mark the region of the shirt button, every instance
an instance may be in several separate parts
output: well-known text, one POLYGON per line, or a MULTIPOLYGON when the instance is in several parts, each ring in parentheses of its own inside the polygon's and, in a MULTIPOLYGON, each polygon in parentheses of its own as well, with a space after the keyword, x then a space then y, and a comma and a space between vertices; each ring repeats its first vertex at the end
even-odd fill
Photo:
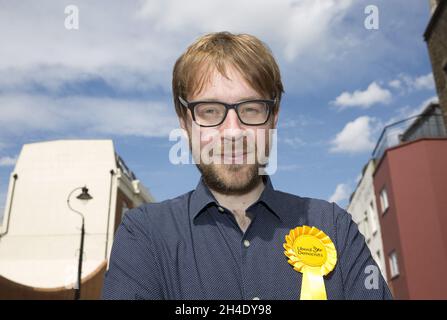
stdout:
POLYGON ((255 297, 251 300, 260 300, 260 298, 259 297, 255 297))
POLYGON ((250 241, 249 240, 245 240, 243 241, 244 247, 248 248, 250 245, 250 241))
POLYGON ((224 208, 223 208, 219 206, 218 207, 218 211, 222 213, 225 211, 224 208))

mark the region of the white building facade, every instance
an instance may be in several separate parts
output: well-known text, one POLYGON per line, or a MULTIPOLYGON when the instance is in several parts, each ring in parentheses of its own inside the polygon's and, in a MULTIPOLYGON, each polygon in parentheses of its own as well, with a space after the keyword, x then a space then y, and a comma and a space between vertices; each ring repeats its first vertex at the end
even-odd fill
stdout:
POLYGON ((111 140, 61 140, 28 144, 23 146, 10 180, 3 222, 0 228, 0 276, 3 280, 22 286, 44 289, 53 288, 71 288, 76 281, 82 217, 69 209, 67 202, 69 194, 76 188, 86 187, 93 198, 85 203, 77 198, 81 190, 75 191, 69 200, 72 208, 82 213, 85 219, 85 233, 82 278, 88 278, 98 267, 108 261, 115 232, 126 210, 154 200, 149 192, 128 168, 116 153, 111 140))
POLYGON ((385 258, 383 248, 383 244, 379 219, 373 181, 373 175, 375 168, 374 160, 372 158, 365 166, 363 169, 362 176, 357 185, 356 189, 351 196, 347 210, 352 216, 353 220, 358 226, 359 230, 365 238, 366 243, 371 252, 374 259, 381 270, 383 277, 387 279, 386 275, 385 258))

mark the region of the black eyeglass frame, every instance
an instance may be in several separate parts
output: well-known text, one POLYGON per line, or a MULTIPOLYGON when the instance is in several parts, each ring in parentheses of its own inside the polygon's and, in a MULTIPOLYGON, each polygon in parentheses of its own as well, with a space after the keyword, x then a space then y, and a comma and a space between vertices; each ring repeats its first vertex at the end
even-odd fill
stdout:
POLYGON ((266 99, 262 99, 246 100, 233 104, 228 104, 223 102, 217 101, 197 101, 189 102, 185 100, 180 96, 178 97, 180 104, 191 111, 193 121, 198 125, 202 127, 215 127, 221 125, 225 120, 230 109, 234 109, 240 122, 245 125, 250 126, 259 126, 263 125, 269 121, 271 113, 273 108, 276 104, 276 98, 272 100, 266 99), (222 121, 217 124, 213 125, 203 125, 196 122, 195 116, 194 109, 197 105, 202 103, 217 103, 225 106, 225 113, 222 121), (268 108, 268 112, 266 120, 262 123, 256 124, 249 124, 243 121, 240 116, 238 110, 239 105, 251 102, 257 102, 266 103, 268 108))

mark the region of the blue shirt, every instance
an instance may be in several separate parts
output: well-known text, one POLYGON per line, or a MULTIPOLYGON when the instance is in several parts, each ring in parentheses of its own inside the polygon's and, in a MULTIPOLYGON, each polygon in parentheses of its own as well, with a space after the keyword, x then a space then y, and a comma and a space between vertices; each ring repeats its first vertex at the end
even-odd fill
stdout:
POLYGON ((333 203, 310 198, 305 198, 274 190, 269 177, 265 177, 265 187, 259 199, 246 210, 252 215, 252 221, 245 233, 239 227, 232 213, 227 209, 220 206, 202 179, 194 190, 175 198, 158 203, 145 204, 126 213, 116 233, 102 294, 104 299, 210 299, 214 300, 229 299, 299 299, 302 279, 302 274, 293 269, 284 253, 283 244, 290 230, 301 225, 314 226, 325 232, 335 244, 338 258, 335 268, 324 279, 328 299, 391 299, 391 294, 358 229, 348 213, 333 203))

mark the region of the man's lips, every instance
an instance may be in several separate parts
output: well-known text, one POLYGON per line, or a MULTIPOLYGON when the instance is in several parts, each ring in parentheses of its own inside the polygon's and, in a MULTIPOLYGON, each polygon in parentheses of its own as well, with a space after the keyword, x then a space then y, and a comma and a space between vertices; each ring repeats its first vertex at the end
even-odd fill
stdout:
POLYGON ((239 154, 231 154, 230 157, 234 158, 241 157, 246 155, 246 153, 241 153, 239 154))
POLYGON ((244 156, 252 152, 239 152, 237 153, 221 153, 215 154, 218 156, 233 157, 237 157, 244 156))

